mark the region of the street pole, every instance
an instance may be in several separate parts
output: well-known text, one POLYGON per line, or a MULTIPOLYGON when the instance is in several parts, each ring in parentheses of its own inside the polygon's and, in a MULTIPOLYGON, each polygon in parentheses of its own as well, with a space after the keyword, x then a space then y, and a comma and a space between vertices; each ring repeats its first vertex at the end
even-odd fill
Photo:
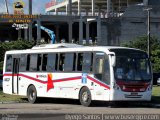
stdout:
POLYGON ((148 15, 148 19, 147 22, 148 20, 147 25, 148 29, 147 30, 147 36, 148 40, 147 38, 148 44, 148 57, 150 58, 151 53, 150 46, 150 10, 152 10, 152 8, 146 8, 148 9, 143 9, 147 11, 148 15))
POLYGON ((6 9, 7 14, 9 14, 8 6, 7 1, 8 0, 4 0, 6 9))
MULTIPOLYGON (((32 39, 32 23, 33 22, 29 23, 29 41, 33 40, 32 39)), ((29 15, 32 15, 32 0, 29 0, 29 15)))
POLYGON ((29 15, 32 15, 32 0, 29 0, 29 15))

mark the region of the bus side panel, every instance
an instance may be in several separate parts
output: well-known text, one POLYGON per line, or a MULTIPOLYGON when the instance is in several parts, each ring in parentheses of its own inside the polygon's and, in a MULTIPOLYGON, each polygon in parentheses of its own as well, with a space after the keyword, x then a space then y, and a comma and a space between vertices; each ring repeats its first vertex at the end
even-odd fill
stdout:
MULTIPOLYGON (((52 88, 47 91, 45 89, 47 97, 51 97, 66 98, 78 99, 79 94, 79 90, 81 86, 81 81, 80 76, 81 78, 81 73, 53 73, 52 76, 53 76, 52 81, 53 79, 53 88, 52 88)), ((47 90, 47 86, 46 84, 46 88, 47 90)))
POLYGON ((27 90, 29 86, 30 85, 34 85, 37 91, 37 96, 40 97, 49 97, 64 98, 79 99, 79 93, 82 87, 88 87, 91 93, 92 99, 93 100, 101 100, 108 101, 109 99, 109 95, 110 91, 99 83, 94 81, 96 81, 96 79, 92 76, 94 75, 87 75, 93 78, 87 78, 85 83, 82 79, 82 73, 52 73, 51 76, 51 84, 53 85, 47 86, 50 84, 48 78, 48 74, 51 74, 49 73, 20 73, 19 90, 19 95, 27 95, 27 90))
POLYGON ((46 90, 46 84, 45 84, 47 80, 47 76, 46 75, 41 78, 38 78, 38 76, 41 76, 41 73, 33 73, 35 72, 31 73, 27 73, 25 72, 23 73, 21 72, 19 76, 19 95, 22 95, 27 96, 27 92, 28 88, 30 85, 34 85, 37 91, 37 96, 41 96, 45 97, 46 96, 46 92, 43 90, 46 90), (46 78, 43 78, 44 77, 46 78))
POLYGON ((3 92, 7 94, 12 94, 12 77, 11 74, 13 74, 9 72, 7 73, 6 72, 6 66, 7 54, 5 53, 4 61, 3 66, 3 92), (9 74, 7 75, 5 74, 9 74))
POLYGON ((12 76, 3 76, 3 92, 7 94, 12 94, 12 76))
POLYGON ((110 90, 108 86, 105 84, 99 81, 98 83, 98 80, 95 78, 94 79, 94 75, 91 75, 92 78, 96 81, 97 81, 97 82, 95 82, 91 81, 92 84, 93 82, 94 89, 92 91, 92 96, 93 96, 92 100, 108 101, 109 101, 110 94, 110 90))
POLYGON ((35 81, 33 81, 33 78, 36 78, 34 74, 35 73, 25 73, 27 72, 23 73, 21 73, 23 72, 19 73, 19 93, 18 94, 20 95, 27 96, 27 92, 28 88, 30 85, 34 85, 37 91, 38 85, 41 84, 35 81))
POLYGON ((52 76, 52 82, 53 80, 51 87, 48 87, 48 74, 51 74, 49 73, 21 73, 20 77, 21 76, 19 84, 19 95, 27 95, 27 90, 29 86, 30 85, 34 85, 37 91, 37 96, 40 97, 50 97, 65 98, 69 98, 78 99, 79 92, 80 86, 77 85, 81 83, 78 81, 82 81, 80 79, 76 79, 81 77, 76 77, 81 75, 76 73, 71 75, 70 73, 53 73, 52 76))

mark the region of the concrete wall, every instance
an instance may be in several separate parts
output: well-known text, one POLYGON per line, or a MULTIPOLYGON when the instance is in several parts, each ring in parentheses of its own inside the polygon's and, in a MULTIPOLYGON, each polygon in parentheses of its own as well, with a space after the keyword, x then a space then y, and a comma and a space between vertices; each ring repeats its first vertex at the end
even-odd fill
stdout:
MULTIPOLYGON (((140 36, 147 35, 147 11, 144 11, 145 6, 130 6, 126 11, 121 18, 121 32, 120 39, 121 43, 133 40, 137 37, 140 36)), ((150 20, 151 32, 151 36, 155 36, 159 38, 160 40, 160 22, 159 18, 160 14, 160 6, 150 6, 153 8, 150 13, 150 20)))
POLYGON ((148 5, 160 5, 160 0, 148 0, 148 5))
MULTIPOLYGON (((125 42, 128 42, 133 40, 137 37, 147 35, 147 19, 148 15, 146 10, 145 12, 144 10, 146 7, 147 6, 137 5, 139 6, 134 5, 127 8, 124 14, 119 18, 111 18, 104 20, 103 19, 102 26, 102 41, 101 41, 103 45, 119 45, 125 42)), ((159 38, 160 41, 160 4, 155 6, 149 6, 153 8, 152 9, 150 12, 150 20, 151 32, 151 36, 155 36, 159 38)))
POLYGON ((121 24, 120 19, 114 19, 111 18, 107 19, 102 19, 101 28, 101 37, 102 35, 101 39, 101 43, 98 45, 119 45, 119 40, 121 29, 121 24))

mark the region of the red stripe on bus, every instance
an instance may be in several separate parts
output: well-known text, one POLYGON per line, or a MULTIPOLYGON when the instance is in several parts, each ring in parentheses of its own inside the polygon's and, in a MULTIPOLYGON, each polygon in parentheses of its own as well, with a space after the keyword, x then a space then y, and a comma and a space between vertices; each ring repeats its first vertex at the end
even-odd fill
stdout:
MULTIPOLYGON (((48 82, 46 81, 42 81, 38 79, 32 77, 22 74, 14 74, 13 76, 18 76, 16 75, 27 78, 31 80, 33 80, 40 83, 46 84, 48 82)), ((5 74, 2 76, 11 76, 13 75, 11 74, 5 74)))
POLYGON ((43 81, 39 79, 28 76, 23 74, 19 74, 19 76, 24 77, 29 79, 43 84, 47 84, 47 81, 43 81))
MULTIPOLYGON (((61 82, 70 81, 74 80, 81 79, 81 76, 77 77, 67 78, 65 78, 54 80, 51 81, 55 83, 56 82, 61 82)), ((33 80, 40 83, 45 84, 47 84, 47 81, 43 81, 39 79, 37 79, 33 77, 28 76, 23 74, 19 74, 19 76, 24 77, 28 79, 33 80)), ((12 74, 4 74, 4 76, 12 76, 12 74)), ((14 76, 17 76, 17 74, 14 74, 14 76)))
POLYGON ((66 78, 61 79, 53 80, 54 84, 56 82, 61 82, 70 81, 74 80, 81 79, 81 76, 78 77, 66 78))
MULTIPOLYGON (((51 81, 54 83, 58 82, 62 82, 76 80, 83 78, 80 76, 79 76, 78 77, 66 78, 54 80, 51 81)), ((24 77, 29 79, 43 84, 47 84, 48 82, 49 81, 44 81, 28 76, 23 74, 19 74, 19 76, 24 77)), ((88 79, 100 85, 101 86, 106 87, 104 88, 110 89, 110 87, 104 84, 93 78, 89 76, 87 76, 88 79)), ((4 74, 4 76, 12 76, 12 74, 4 74)), ((17 76, 17 74, 14 74, 14 76, 17 76)))
POLYGON ((100 85, 101 86, 106 87, 104 88, 110 89, 110 87, 104 84, 93 78, 89 76, 87 76, 87 78, 96 83, 100 85))

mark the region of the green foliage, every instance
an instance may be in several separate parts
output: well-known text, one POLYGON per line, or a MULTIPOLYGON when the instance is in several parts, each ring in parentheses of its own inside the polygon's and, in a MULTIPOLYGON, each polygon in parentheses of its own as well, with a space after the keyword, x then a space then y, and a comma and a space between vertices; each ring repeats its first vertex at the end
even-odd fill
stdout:
POLYGON ((160 72, 160 49, 158 49, 153 51, 152 50, 152 55, 151 60, 153 64, 153 68, 154 72, 160 72))
POLYGON ((35 41, 20 40, 16 40, 18 41, 4 42, 0 42, 0 70, 2 70, 4 56, 6 51, 13 50, 17 50, 28 49, 34 46, 35 45, 35 41))
MULTIPOLYGON (((147 40, 147 36, 140 36, 142 37, 138 37, 132 41, 131 41, 128 43, 123 43, 122 46, 130 47, 135 48, 141 49, 142 50, 147 51, 148 41, 147 40)), ((156 37, 152 37, 151 36, 150 41, 151 52, 155 50, 160 48, 160 42, 156 37)))
POLYGON ((0 89, 0 99, 1 97, 0 102, 18 102, 22 103, 27 102, 26 99, 27 98, 23 96, 11 95, 3 93, 0 89))
POLYGON ((3 61, 1 61, 0 64, 0 71, 3 71, 3 61))
MULTIPOLYGON (((160 72, 160 41, 155 37, 151 37, 150 41, 151 55, 151 61, 153 66, 151 67, 153 67, 153 71, 156 72, 160 72)), ((122 46, 135 48, 143 50, 147 52, 148 41, 147 40, 147 36, 140 36, 142 37, 137 37, 135 40, 131 41, 128 43, 123 43, 122 46)))

